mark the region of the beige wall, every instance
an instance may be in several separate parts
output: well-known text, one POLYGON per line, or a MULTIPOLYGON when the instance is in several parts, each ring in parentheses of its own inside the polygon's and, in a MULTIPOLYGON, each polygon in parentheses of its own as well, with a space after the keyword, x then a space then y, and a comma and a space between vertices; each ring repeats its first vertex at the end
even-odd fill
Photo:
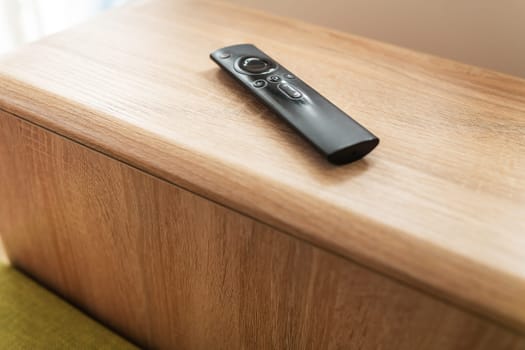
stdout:
POLYGON ((525 78, 525 0, 342 0, 228 0, 235 3, 256 7, 282 15, 296 17, 311 22, 410 48, 520 76, 525 78))

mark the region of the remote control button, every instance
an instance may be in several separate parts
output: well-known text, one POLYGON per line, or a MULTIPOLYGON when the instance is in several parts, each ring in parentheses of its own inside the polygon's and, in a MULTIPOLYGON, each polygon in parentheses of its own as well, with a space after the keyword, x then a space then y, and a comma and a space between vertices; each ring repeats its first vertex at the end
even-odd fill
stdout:
POLYGON ((267 79, 269 82, 276 83, 280 81, 281 79, 280 77, 276 75, 273 75, 267 78, 267 79))
POLYGON ((253 82, 253 86, 257 88, 261 88, 266 86, 267 84, 268 83, 264 80, 255 80, 257 81, 253 82))
POLYGON ((231 54, 229 53, 221 53, 219 56, 219 58, 224 59, 231 57, 231 54))
POLYGON ((246 72, 251 73, 257 73, 259 74, 267 72, 275 68, 275 64, 264 59, 257 57, 243 57, 239 62, 239 68, 246 72))
POLYGON ((289 73, 287 74, 286 74, 283 76, 287 79, 293 79, 297 78, 293 75, 289 73))
POLYGON ((301 98, 302 96, 302 94, 295 88, 289 84, 283 83, 281 84, 277 87, 289 97, 293 99, 301 98))

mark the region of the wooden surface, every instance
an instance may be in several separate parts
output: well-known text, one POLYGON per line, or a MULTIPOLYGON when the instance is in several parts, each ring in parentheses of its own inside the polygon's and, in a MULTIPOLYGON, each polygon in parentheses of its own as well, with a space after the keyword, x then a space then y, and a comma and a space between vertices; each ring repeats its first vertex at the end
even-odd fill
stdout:
POLYGON ((180 349, 472 349, 525 349, 525 337, 427 295, 284 233, 163 181, 0 111, 0 176, 5 180, 0 187, 0 230, 13 263, 112 327, 141 344, 151 348, 180 349))
POLYGON ((0 108, 20 116, 258 220, 437 295, 525 332, 525 82, 519 79, 317 27, 223 4, 198 1, 151 1, 124 8, 89 23, 23 48, 0 63, 0 108), (344 167, 332 167, 287 126, 250 97, 208 59, 209 52, 222 46, 243 42, 253 42, 305 80, 380 137, 381 145, 363 161, 344 167))

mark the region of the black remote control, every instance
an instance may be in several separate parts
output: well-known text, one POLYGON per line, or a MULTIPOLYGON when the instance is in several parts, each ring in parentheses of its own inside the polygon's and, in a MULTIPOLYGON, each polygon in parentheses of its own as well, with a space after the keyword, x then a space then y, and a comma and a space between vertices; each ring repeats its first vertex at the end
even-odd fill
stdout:
POLYGON ((256 47, 250 44, 242 44, 225 47, 210 54, 211 59, 247 88, 265 104, 284 119, 298 131, 334 164, 345 164, 362 158, 376 147, 379 142, 378 138, 321 95, 308 85, 256 47))

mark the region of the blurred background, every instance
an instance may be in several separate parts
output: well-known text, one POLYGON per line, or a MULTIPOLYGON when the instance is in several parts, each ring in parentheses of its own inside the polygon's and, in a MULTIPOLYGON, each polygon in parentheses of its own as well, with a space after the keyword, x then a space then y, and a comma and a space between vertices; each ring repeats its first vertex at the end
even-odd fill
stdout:
POLYGON ((10 51, 17 46, 37 39, 41 37, 64 29, 70 26, 85 20, 99 12, 124 3, 127 0, 0 0, 0 54, 10 51))
POLYGON ((421 51, 518 76, 525 77, 525 0, 394 0, 267 0, 263 1, 245 0, 228 0, 234 3, 255 7, 282 15, 300 18, 306 21, 421 51))
MULTIPOLYGON (((518 76, 525 77, 525 0, 436 0, 432 1, 410 0, 265 0, 225 0, 241 5, 253 7, 284 16, 294 17, 310 22, 452 59, 518 76)), ((0 54, 6 52, 23 43, 57 31, 84 20, 100 11, 122 4, 125 0, 0 0, 0 54)))

